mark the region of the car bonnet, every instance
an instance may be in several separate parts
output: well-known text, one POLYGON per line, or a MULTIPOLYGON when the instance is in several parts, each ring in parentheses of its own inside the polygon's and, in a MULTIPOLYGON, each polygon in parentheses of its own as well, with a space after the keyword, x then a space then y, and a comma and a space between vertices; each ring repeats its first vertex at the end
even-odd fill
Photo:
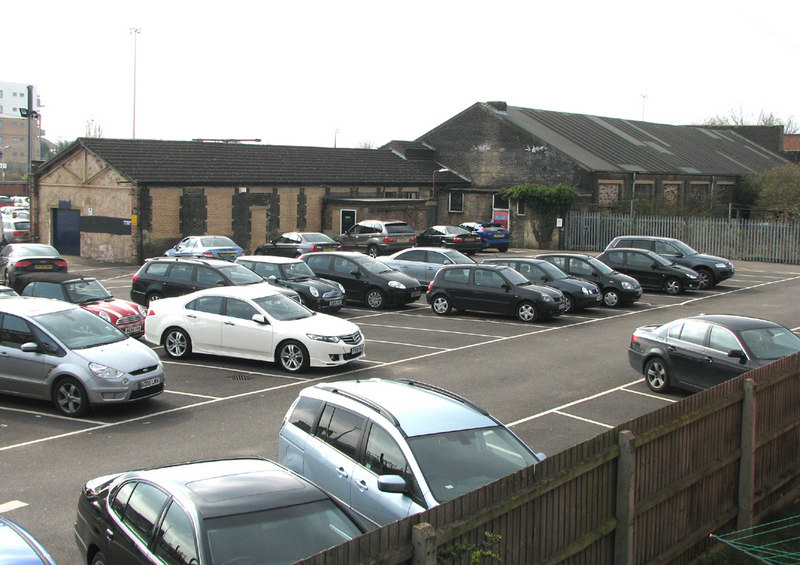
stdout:
POLYGON ((127 373, 138 370, 151 365, 160 364, 157 354, 147 346, 135 339, 129 337, 121 341, 89 348, 72 350, 76 354, 88 361, 102 364, 127 373))

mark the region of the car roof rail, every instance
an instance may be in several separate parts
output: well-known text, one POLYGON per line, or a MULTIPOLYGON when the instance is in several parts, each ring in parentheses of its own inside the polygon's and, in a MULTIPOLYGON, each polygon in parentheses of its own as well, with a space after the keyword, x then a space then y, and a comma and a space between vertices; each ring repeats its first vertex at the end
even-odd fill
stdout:
POLYGON ((483 415, 490 416, 488 411, 455 393, 437 386, 410 379, 402 379, 402 378, 397 381, 432 392, 435 392, 464 404, 472 408, 483 415))
POLYGON ((343 390, 332 384, 323 383, 316 386, 319 388, 355 401, 360 403, 374 410, 391 421, 396 427, 402 431, 400 423, 394 415, 388 410, 374 401, 361 396, 352 392, 343 390))

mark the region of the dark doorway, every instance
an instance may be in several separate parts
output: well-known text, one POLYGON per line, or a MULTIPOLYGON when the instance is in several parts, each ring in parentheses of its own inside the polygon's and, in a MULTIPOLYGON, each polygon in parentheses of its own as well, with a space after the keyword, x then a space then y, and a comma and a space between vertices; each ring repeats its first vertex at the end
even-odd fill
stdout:
POLYGON ((63 255, 80 255, 80 210, 62 209, 53 209, 52 219, 53 233, 53 246, 63 255))

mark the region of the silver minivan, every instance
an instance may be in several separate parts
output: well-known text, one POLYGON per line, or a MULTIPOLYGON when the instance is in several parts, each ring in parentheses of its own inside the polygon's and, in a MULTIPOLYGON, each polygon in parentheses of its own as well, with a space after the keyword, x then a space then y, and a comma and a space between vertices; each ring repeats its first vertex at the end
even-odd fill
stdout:
POLYGON ((146 345, 128 336, 95 314, 71 303, 39 297, 17 297, 0 300, 0 393, 50 400, 63 415, 74 417, 84 416, 95 406, 120 404, 152 397, 163 392, 165 380, 163 367, 156 353, 146 345))
POLYGON ((445 390, 418 381, 370 379, 319 384, 302 390, 286 414, 279 436, 280 462, 339 498, 355 512, 374 524, 383 525, 443 503, 541 461, 545 455, 534 452, 498 420, 465 399, 445 390))

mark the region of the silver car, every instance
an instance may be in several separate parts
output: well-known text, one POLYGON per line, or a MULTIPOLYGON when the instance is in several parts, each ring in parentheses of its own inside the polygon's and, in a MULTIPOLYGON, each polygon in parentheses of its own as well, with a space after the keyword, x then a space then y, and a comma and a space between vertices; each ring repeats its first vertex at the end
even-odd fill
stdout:
POLYGON ((0 239, 3 245, 10 243, 22 243, 30 241, 30 223, 29 219, 20 217, 2 216, 2 233, 0 239))
POLYGON ((345 251, 359 251, 374 257, 395 252, 402 249, 413 247, 416 242, 416 234, 414 230, 407 222, 399 220, 365 220, 355 224, 335 239, 342 244, 345 251))
POLYGON ((74 417, 86 416, 93 406, 119 404, 155 396, 163 392, 165 380, 163 367, 154 351, 139 341, 128 336, 95 314, 73 304, 40 297, 20 297, 0 301, 0 393, 50 400, 63 415, 74 417))
POLYGON ((431 282, 440 268, 445 265, 454 264, 475 264, 474 260, 454 249, 445 249, 438 247, 417 247, 397 252, 382 259, 385 264, 416 279, 426 286, 431 282))

